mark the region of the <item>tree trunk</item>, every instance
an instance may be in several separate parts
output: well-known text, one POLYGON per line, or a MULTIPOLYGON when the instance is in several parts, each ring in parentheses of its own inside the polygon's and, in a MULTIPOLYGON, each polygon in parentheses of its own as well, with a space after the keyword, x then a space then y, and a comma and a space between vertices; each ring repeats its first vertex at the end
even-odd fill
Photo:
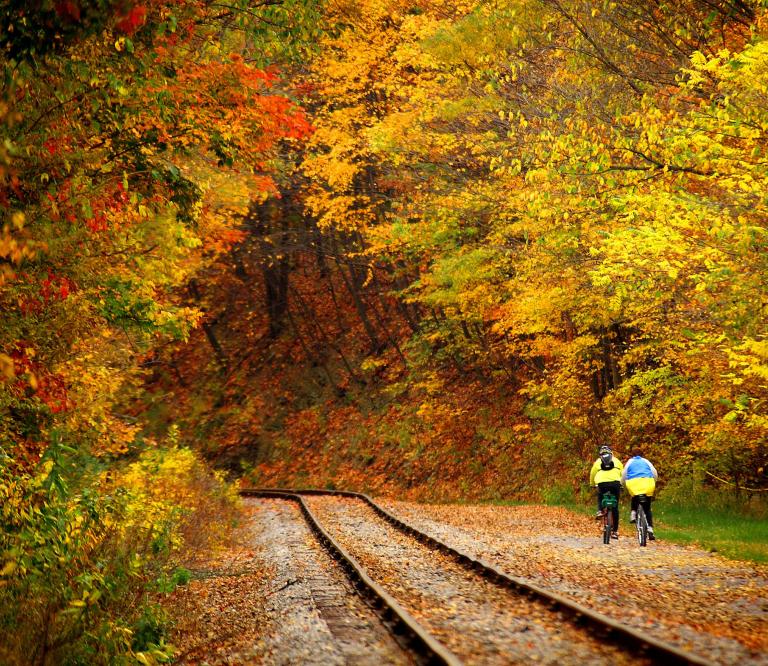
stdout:
MULTIPOLYGON (((208 341, 212 348, 221 369, 226 371, 227 363, 226 356, 222 347, 218 340, 213 327, 213 324, 205 320, 204 318, 201 325, 208 341)), ((196 302, 201 303, 202 297, 196 278, 189 281, 189 290, 196 302)))
POLYGON ((354 283, 354 275, 350 278, 345 272, 343 266, 337 257, 336 259, 338 268, 346 287, 352 298, 357 312, 363 325, 371 344, 371 349, 375 355, 379 355, 384 350, 385 345, 379 341, 378 337, 365 309, 365 306, 354 283))

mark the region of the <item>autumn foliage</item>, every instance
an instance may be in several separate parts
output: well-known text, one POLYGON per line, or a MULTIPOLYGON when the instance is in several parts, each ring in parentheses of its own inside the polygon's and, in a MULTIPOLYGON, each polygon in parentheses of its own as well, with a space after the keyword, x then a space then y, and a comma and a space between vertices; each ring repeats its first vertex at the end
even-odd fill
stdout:
MULTIPOLYGON (((766 224, 768 93, 765 3, 688 0, 675 4, 568 0, 264 2, 69 0, 61 2, 5 3, 0 38, 5 75, 0 110, 4 141, 0 145, 0 489, 7 498, 0 549, 0 584, 20 600, 33 579, 26 561, 36 531, 53 511, 65 525, 91 510, 125 527, 131 502, 160 505, 155 522, 178 532, 179 488, 163 488, 157 497, 126 464, 162 464, 165 447, 183 477, 209 478, 194 486, 193 513, 224 488, 193 465, 183 444, 254 483, 341 485, 443 497, 540 496, 553 488, 540 469, 558 469, 556 482, 571 495, 583 486, 585 466, 599 444, 609 441, 620 455, 641 444, 667 480, 683 477, 728 488, 767 489, 766 224), (112 505, 104 498, 118 486, 133 497, 112 505)), ((35 578, 43 632, 67 625, 80 601, 116 636, 111 655, 165 650, 160 641, 132 642, 140 620, 113 623, 117 610, 74 585, 61 597, 48 590, 35 578)), ((68 645, 55 630, 38 663, 91 646, 75 630, 68 645)), ((77 543, 111 543, 117 572, 126 571, 115 536, 95 531, 77 543)), ((92 565, 85 544, 77 556, 84 577, 92 565)), ((19 607, 3 608, 5 627, 18 621, 19 607)), ((51 546, 75 528, 46 535, 51 546)), ((139 537, 152 529, 131 525, 139 537)))
POLYGON ((140 385, 151 348, 186 339, 202 315, 178 290, 239 238, 235 217, 212 209, 209 176, 229 170, 241 189, 255 198, 275 189, 277 147, 283 142, 301 141, 312 129, 300 106, 287 97, 278 73, 254 63, 252 48, 266 20, 274 40, 294 29, 269 7, 264 16, 233 3, 224 11, 206 2, 70 0, 64 2, 7 3, 2 7, 0 126, 4 135, 0 155, 0 418, 0 623, 7 638, 0 648, 1 663, 112 663, 123 658, 148 663, 167 660, 172 650, 163 642, 162 619, 148 603, 148 593, 165 589, 179 548, 201 541, 188 524, 190 516, 207 523, 207 535, 225 528, 236 500, 195 454, 179 447, 173 428, 156 439, 142 437, 142 425, 126 407, 140 385))
POLYGON ((294 81, 315 129, 299 152, 284 154, 291 168, 276 195, 252 208, 246 227, 248 236, 200 289, 209 328, 154 377, 164 392, 176 384, 173 371, 205 390, 176 390, 183 409, 159 410, 162 420, 185 419, 189 434, 222 461, 241 459, 257 481, 409 488, 416 494, 489 496, 541 493, 541 477, 530 471, 557 464, 563 485, 577 491, 584 480, 583 467, 600 443, 608 441, 622 454, 641 444, 670 479, 685 475, 722 488, 766 488, 766 366, 764 313, 765 239, 765 11, 760 3, 687 3, 674 7, 621 2, 502 1, 489 3, 371 2, 328 5, 318 47, 294 81), (199 349, 211 345, 209 370, 200 365, 199 349))

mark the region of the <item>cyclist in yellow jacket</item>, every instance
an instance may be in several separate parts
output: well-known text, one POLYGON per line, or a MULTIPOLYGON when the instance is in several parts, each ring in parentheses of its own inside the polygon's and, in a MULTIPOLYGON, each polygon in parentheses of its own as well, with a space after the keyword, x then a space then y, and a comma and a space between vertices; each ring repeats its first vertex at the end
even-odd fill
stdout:
POLYGON ((612 509, 613 517, 613 538, 618 538, 619 513, 618 502, 621 491, 621 482, 623 466, 620 460, 613 455, 609 446, 605 445, 600 447, 598 459, 594 462, 590 471, 590 485, 597 488, 597 496, 598 510, 596 517, 601 515, 601 503, 604 493, 611 492, 617 499, 617 505, 612 509))

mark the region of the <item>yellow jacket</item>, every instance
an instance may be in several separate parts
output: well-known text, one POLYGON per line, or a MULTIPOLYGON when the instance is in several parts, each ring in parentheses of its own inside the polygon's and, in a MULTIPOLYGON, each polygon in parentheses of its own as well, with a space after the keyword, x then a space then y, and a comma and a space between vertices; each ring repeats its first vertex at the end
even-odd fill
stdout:
POLYGON ((621 481, 623 466, 620 460, 613 455, 612 459, 614 466, 611 470, 602 470, 600 457, 595 461, 590 472, 590 485, 595 487, 599 483, 613 481, 621 481))

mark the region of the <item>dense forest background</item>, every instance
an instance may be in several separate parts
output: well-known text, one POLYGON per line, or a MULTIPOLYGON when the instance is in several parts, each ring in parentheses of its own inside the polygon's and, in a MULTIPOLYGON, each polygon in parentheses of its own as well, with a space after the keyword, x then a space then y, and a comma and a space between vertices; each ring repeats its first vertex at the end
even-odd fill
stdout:
POLYGON ((16 641, 0 649, 0 662, 31 655, 35 663, 92 663, 126 654, 148 663, 166 658, 160 614, 147 595, 174 585, 173 552, 223 533, 237 501, 224 473, 250 484, 318 485, 395 492, 426 498, 556 498, 580 491, 598 445, 608 442, 621 455, 640 444, 671 486, 767 489, 768 236, 768 7, 764 1, 688 0, 678 3, 587 0, 326 0, 228 0, 40 0, 0 5, 3 70, 0 160, 0 627, 16 641))
POLYGON ((191 343, 157 351, 146 414, 154 425, 180 424, 185 440, 236 469, 243 464, 255 482, 412 489, 416 495, 496 496, 580 487, 585 463, 605 441, 624 454, 639 443, 670 480, 682 476, 752 487, 766 486, 765 194, 765 13, 760 3, 688 2, 678 5, 627 2, 380 2, 328 3, 316 52, 288 77, 314 128, 309 138, 284 150, 276 192, 252 204, 241 228, 243 240, 196 279, 188 304, 205 313, 191 343))

